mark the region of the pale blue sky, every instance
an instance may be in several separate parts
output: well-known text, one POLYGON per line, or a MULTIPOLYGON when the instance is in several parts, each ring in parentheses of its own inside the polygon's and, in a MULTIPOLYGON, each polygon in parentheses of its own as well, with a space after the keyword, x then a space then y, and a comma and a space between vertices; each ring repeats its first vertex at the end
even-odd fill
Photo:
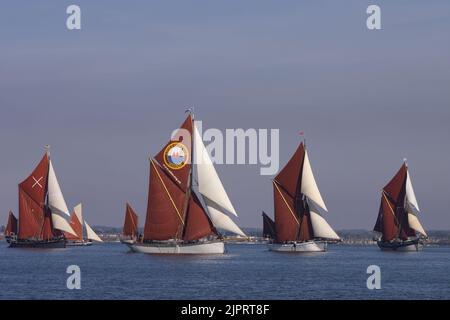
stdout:
MULTIPOLYGON (((378 211, 380 189, 400 166, 403 158, 408 156, 425 229, 450 229, 450 171, 448 167, 450 156, 450 1, 376 1, 382 8, 382 31, 368 31, 365 26, 367 1, 224 1, 9 1, 0 3, 0 196, 0 221, 5 221, 9 209, 17 210, 17 185, 32 169, 43 153, 43 145, 51 143, 53 161, 69 206, 84 201, 85 215, 91 224, 118 226, 122 224, 125 201, 130 201, 144 221, 148 178, 147 157, 160 149, 170 133, 184 118, 184 107, 193 105, 205 128, 279 128, 281 133, 281 160, 284 164, 297 146, 300 129, 307 132, 310 155, 318 183, 330 211, 328 219, 335 228, 372 228, 378 211), (82 10, 82 31, 68 31, 65 27, 65 6, 78 3, 82 10)), ((219 166, 218 170, 240 217, 241 226, 261 226, 260 211, 273 212, 271 177, 260 177, 258 166, 219 166)))

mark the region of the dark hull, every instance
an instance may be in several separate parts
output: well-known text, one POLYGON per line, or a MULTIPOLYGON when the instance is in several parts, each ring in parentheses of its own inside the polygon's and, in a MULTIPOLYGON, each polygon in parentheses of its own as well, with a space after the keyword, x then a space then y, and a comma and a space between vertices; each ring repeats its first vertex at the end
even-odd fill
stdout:
POLYGON ((380 241, 382 240, 377 241, 377 244, 381 250, 386 251, 417 251, 421 250, 423 246, 419 239, 414 239, 412 240, 397 241, 391 242, 380 241))
POLYGON ((12 240, 8 243, 10 243, 9 247, 12 248, 65 248, 66 246, 66 240, 64 239, 54 239, 56 240, 41 241, 19 240, 12 240))

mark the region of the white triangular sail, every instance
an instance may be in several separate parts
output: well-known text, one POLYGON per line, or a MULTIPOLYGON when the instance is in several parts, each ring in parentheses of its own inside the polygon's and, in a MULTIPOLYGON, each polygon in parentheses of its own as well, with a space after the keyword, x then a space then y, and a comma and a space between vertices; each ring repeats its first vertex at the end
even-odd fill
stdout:
POLYGON ((307 150, 305 150, 304 165, 303 163, 302 178, 301 193, 303 194, 308 198, 315 202, 322 210, 328 211, 326 206, 323 200, 321 195, 314 177, 313 173, 309 159, 307 150))
POLYGON ((70 216, 69 211, 56 176, 52 162, 50 161, 49 167, 48 184, 48 205, 52 213, 52 223, 54 228, 62 231, 67 232, 76 236, 75 232, 67 221, 65 216, 70 216))
POLYGON ((195 173, 198 185, 198 190, 200 194, 217 204, 228 212, 236 216, 238 216, 226 192, 204 145, 201 137, 194 122, 194 152, 193 156, 195 173))
POLYGON ((427 237, 427 235, 425 231, 420 222, 415 214, 409 213, 408 214, 408 223, 410 227, 424 236, 427 237))
POLYGON ((330 239, 335 240, 340 240, 340 238, 332 228, 323 217, 319 214, 315 212, 310 210, 310 214, 312 227, 314 236, 316 238, 330 239))
POLYGON ((241 236, 246 237, 246 235, 228 215, 224 213, 212 203, 208 202, 208 200, 199 195, 197 190, 197 197, 201 199, 202 206, 203 206, 215 228, 227 231, 241 236))
POLYGON ((70 214, 62 192, 54 170, 52 162, 50 161, 49 169, 48 184, 48 202, 49 206, 52 210, 52 212, 57 213, 66 214, 64 215, 70 216, 70 214))
POLYGON ((413 187, 410 175, 408 170, 407 174, 406 185, 406 209, 408 212, 408 223, 410 227, 427 238, 427 235, 417 216, 420 212, 418 203, 413 187))
POLYGON ((65 218, 58 214, 52 213, 52 223, 54 228, 71 234, 75 236, 77 236, 76 232, 73 229, 70 225, 65 218))
POLYGON ((412 184, 411 178, 408 170, 407 174, 406 187, 406 198, 407 206, 414 211, 412 213, 416 213, 420 212, 419 206, 416 198, 414 190, 412 184))
POLYGON ((320 213, 318 213, 322 211, 318 208, 320 207, 311 200, 307 200, 309 208, 312 228, 313 230, 313 234, 315 238, 320 238, 334 240, 340 240, 340 238, 337 234, 320 213))
POLYGON ((81 203, 76 206, 75 206, 74 210, 74 214, 77 216, 78 220, 82 225, 83 223, 83 218, 82 209, 82 205, 81 203))
POLYGON ((94 231, 86 221, 84 221, 84 222, 86 229, 87 239, 99 242, 103 242, 103 241, 94 231))
POLYGON ((211 220, 213 224, 217 229, 221 229, 245 237, 245 233, 235 224, 228 214, 238 216, 224 188, 204 145, 201 137, 194 123, 194 146, 193 157, 194 161, 193 166, 193 189, 211 220))

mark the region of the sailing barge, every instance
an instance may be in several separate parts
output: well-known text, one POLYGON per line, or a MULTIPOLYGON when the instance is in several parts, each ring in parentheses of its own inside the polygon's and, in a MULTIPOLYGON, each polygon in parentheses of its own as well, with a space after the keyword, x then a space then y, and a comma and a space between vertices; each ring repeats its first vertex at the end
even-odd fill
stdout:
POLYGON ((233 221, 229 216, 238 216, 224 188, 204 145, 192 114, 190 114, 175 134, 172 139, 154 158, 150 159, 150 175, 147 212, 143 237, 136 240, 130 239, 122 242, 129 246, 132 251, 153 254, 222 254, 226 250, 220 229, 244 237, 244 233, 233 221))
POLYGON ((102 240, 95 232, 85 220, 83 220, 82 205, 81 203, 75 207, 70 220, 70 224, 76 235, 73 235, 67 232, 64 233, 67 241, 66 246, 91 246, 93 243, 93 241, 99 242, 103 242, 102 240), (84 231, 86 231, 86 237, 84 237, 84 231))
POLYGON ((382 235, 376 241, 381 250, 396 251, 420 251, 423 247, 423 240, 427 235, 418 218, 420 211, 413 187, 409 171, 408 166, 405 160, 401 168, 387 185, 382 190, 381 203, 377 220, 373 231, 380 233, 382 235))
POLYGON ((139 241, 138 222, 138 216, 135 212, 134 210, 129 203, 126 203, 126 208, 125 219, 122 233, 120 241, 125 244, 129 243, 130 244, 131 244, 136 241, 139 241))
POLYGON ((46 248, 63 248, 66 244, 66 240, 64 236, 64 232, 75 235, 74 231, 65 218, 70 216, 61 190, 57 179, 53 165, 48 150, 29 177, 19 184, 19 209, 18 230, 17 234, 13 231, 7 239, 11 247, 46 248))
POLYGON ((341 241, 339 237, 322 216, 328 211, 318 188, 314 177, 306 148, 304 142, 302 142, 288 163, 273 180, 274 198, 275 222, 263 212, 264 236, 273 239, 269 246, 269 250, 281 252, 319 252, 326 251, 327 247, 327 243, 341 241))
POLYGON ((8 216, 8 220, 7 225, 4 231, 4 236, 7 243, 10 243, 11 239, 12 238, 16 237, 18 228, 18 221, 12 211, 10 211, 8 216))

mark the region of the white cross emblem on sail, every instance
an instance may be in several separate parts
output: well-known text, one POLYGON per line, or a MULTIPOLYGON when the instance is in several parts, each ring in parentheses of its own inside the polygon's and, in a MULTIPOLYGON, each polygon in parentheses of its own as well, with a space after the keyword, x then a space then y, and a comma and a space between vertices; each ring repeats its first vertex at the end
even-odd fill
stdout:
POLYGON ((37 186, 38 186, 42 189, 43 187, 40 182, 43 180, 43 177, 41 177, 38 179, 37 179, 33 176, 34 183, 32 187, 33 188, 37 186))

